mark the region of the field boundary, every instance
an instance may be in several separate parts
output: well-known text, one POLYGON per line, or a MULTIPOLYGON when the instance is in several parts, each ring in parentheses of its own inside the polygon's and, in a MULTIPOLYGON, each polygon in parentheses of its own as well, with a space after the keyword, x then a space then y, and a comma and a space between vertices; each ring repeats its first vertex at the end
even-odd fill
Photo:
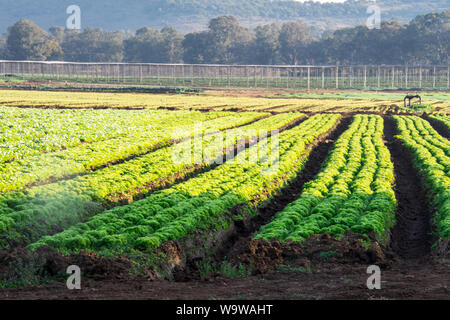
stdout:
POLYGON ((449 66, 351 65, 346 66, 332 65, 234 65, 178 64, 130 63, 84 63, 49 61, 12 61, 0 60, 0 77, 9 78, 16 78, 20 80, 46 81, 53 80, 85 83, 122 84, 133 84, 169 87, 214 88, 262 88, 313 89, 406 89, 410 90, 417 89, 448 90, 450 86, 450 70, 449 66))

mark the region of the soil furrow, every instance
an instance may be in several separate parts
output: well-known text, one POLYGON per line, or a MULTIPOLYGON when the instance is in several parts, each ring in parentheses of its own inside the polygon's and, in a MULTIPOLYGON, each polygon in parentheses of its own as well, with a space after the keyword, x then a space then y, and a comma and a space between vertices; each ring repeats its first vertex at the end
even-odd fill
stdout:
POLYGON ((399 133, 395 121, 389 117, 385 117, 385 134, 386 144, 389 149, 394 164, 395 182, 395 192, 398 205, 396 219, 396 224, 392 230, 391 245, 394 252, 400 257, 408 260, 415 259, 425 259, 429 254, 431 249, 432 237, 431 211, 427 204, 426 191, 418 171, 413 163, 412 152, 398 140, 393 137, 399 133))
POLYGON ((428 121, 433 128, 442 136, 448 139, 450 139, 450 131, 448 127, 443 123, 429 117, 423 117, 424 120, 428 121))

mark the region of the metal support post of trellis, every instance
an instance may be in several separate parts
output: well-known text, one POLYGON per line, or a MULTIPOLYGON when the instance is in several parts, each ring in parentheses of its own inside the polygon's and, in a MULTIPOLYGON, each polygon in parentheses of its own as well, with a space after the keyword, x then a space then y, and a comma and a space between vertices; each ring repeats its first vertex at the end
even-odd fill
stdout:
POLYGON ((408 77, 408 73, 409 69, 408 71, 408 66, 405 66, 405 88, 408 88, 408 79, 409 81, 408 77))
POLYGON ((336 66, 336 89, 339 89, 339 66, 336 66))
POLYGON ((378 66, 377 73, 377 86, 379 90, 381 87, 381 82, 380 84, 381 78, 381 70, 380 66, 378 66))
POLYGON ((433 89, 436 88, 436 67, 433 67, 433 89))
POLYGON ((250 78, 249 67, 247 66, 245 67, 245 71, 247 78, 247 88, 251 87, 250 86, 250 78))
POLYGON ((364 89, 368 88, 367 87, 367 66, 364 66, 364 89))
POLYGON ((322 89, 325 89, 325 69, 326 68, 322 67, 322 89))
POLYGON ((310 91, 311 85, 310 87, 311 82, 310 84, 311 76, 311 69, 309 66, 307 69, 307 90, 310 91))
POLYGON ((349 78, 349 87, 352 88, 353 86, 353 67, 350 67, 349 78))
POLYGON ((419 88, 422 88, 422 81, 423 79, 422 76, 423 78, 422 73, 422 67, 420 67, 419 70, 419 88))

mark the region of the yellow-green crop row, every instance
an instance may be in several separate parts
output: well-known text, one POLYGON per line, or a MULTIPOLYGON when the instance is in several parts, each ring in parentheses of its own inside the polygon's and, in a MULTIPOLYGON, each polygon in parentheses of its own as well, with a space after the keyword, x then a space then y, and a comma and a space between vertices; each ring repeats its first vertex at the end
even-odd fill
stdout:
MULTIPOLYGON (((196 109, 212 109, 216 111, 224 111, 236 109, 248 111, 263 111, 268 109, 281 112, 289 111, 318 112, 342 106, 346 112, 366 111, 376 109, 395 104, 399 106, 403 106, 403 101, 395 100, 369 98, 365 99, 352 97, 339 99, 331 97, 317 98, 275 98, 234 96, 231 92, 221 93, 209 92, 207 94, 183 95, 157 94, 111 93, 69 92, 34 91, 18 90, 1 90, 0 105, 11 106, 21 106, 75 108, 108 108, 155 109, 161 107, 169 107, 187 110, 196 109)), ((434 99, 425 101, 431 104, 441 112, 450 111, 448 101, 439 101, 434 99)))
POLYGON ((224 113, 214 113, 210 115, 203 115, 195 112, 183 111, 174 112, 150 110, 126 111, 118 110, 41 110, 30 117, 24 109, 0 107, 2 112, 6 119, 0 123, 0 163, 23 159, 28 157, 50 152, 62 150, 78 146, 126 136, 134 136, 162 128, 175 123, 182 117, 188 121, 193 118, 213 118, 228 115, 224 113), (20 110, 27 116, 7 117, 10 113, 20 115, 20 110))
POLYGON ((338 139, 324 168, 315 179, 305 184, 300 198, 287 206, 284 210, 280 212, 272 222, 262 227, 255 237, 268 240, 277 239, 283 241, 289 240, 299 242, 307 240, 311 235, 328 233, 333 236, 342 236, 347 229, 360 234, 376 233, 380 239, 386 241, 390 228, 394 225, 396 204, 395 195, 392 187, 394 180, 394 173, 389 151, 383 142, 383 119, 379 116, 357 115, 349 129, 338 139))
POLYGON ((436 213, 434 219, 441 239, 450 239, 450 142, 435 131, 428 122, 418 117, 412 116, 395 116, 400 134, 397 138, 401 140, 413 153, 416 166, 424 178, 428 187, 436 213))
POLYGON ((449 130, 450 128, 450 116, 446 115, 433 115, 429 117, 440 122, 446 125, 449 130))
MULTIPOLYGON (((71 179, 32 188, 23 192, 7 193, 0 197, 0 239, 19 242, 31 241, 58 228, 68 227, 75 222, 83 221, 87 217, 102 210, 93 203, 99 203, 105 205, 112 203, 120 204, 121 200, 126 197, 132 200, 137 194, 141 197, 150 191, 160 187, 169 185, 177 180, 182 179, 195 170, 210 165, 209 159, 198 164, 173 161, 172 157, 179 148, 191 147, 191 141, 188 140, 177 145, 166 147, 114 166, 103 168, 92 173, 71 179)), ((235 138, 240 139, 247 138, 240 134, 246 132, 251 135, 248 139, 253 139, 257 133, 257 129, 265 134, 273 129, 280 129, 305 115, 292 113, 279 115, 264 119, 240 128, 227 131, 220 144, 204 139, 200 154, 203 154, 206 148, 213 151, 213 154, 219 153, 222 160, 224 151, 232 147, 236 142, 235 138)), ((195 153, 195 149, 191 148, 188 153, 195 153)), ((6 242, 0 241, 4 247, 6 242)))
POLYGON ((279 157, 273 151, 256 163, 249 161, 238 163, 232 160, 210 171, 165 190, 155 193, 144 199, 123 207, 118 207, 94 216, 86 222, 78 224, 56 235, 45 237, 30 246, 33 250, 44 245, 48 245, 66 253, 87 250, 99 252, 110 251, 116 253, 124 253, 136 250, 146 250, 155 248, 170 240, 181 239, 195 230, 200 230, 208 226, 218 229, 225 228, 224 221, 221 217, 232 208, 240 204, 260 203, 284 185, 301 171, 309 150, 307 146, 313 142, 317 137, 331 129, 339 119, 340 115, 317 115, 305 121, 292 129, 263 140, 245 151, 245 160, 259 150, 263 150, 279 138, 279 157))
POLYGON ((229 114, 219 113, 179 112, 164 111, 170 115, 165 118, 153 120, 154 126, 149 125, 138 129, 129 129, 125 136, 95 142, 88 144, 83 144, 64 150, 34 155, 21 160, 0 164, 0 192, 17 191, 31 185, 51 180, 57 180, 65 177, 88 172, 94 169, 135 156, 141 155, 171 143, 174 136, 175 129, 179 127, 185 127, 184 134, 181 138, 186 138, 193 134, 195 123, 204 121, 201 133, 209 133, 245 124, 268 114, 254 113, 229 114))

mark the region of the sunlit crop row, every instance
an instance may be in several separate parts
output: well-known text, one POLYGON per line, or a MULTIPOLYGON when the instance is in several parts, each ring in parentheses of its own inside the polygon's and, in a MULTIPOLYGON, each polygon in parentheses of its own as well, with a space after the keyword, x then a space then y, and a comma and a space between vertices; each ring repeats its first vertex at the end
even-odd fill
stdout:
POLYGON ((184 137, 192 135, 194 131, 194 123, 203 122, 203 133, 212 132, 241 125, 267 115, 268 114, 253 113, 233 114, 227 115, 223 113, 172 112, 164 111, 168 115, 160 119, 156 117, 153 121, 150 117, 146 126, 124 128, 121 124, 117 124, 118 131, 123 131, 125 135, 95 142, 80 145, 55 152, 39 153, 21 160, 0 164, 0 192, 16 191, 31 185, 49 180, 56 180, 77 174, 85 173, 97 168, 135 156, 144 154, 154 149, 171 143, 176 128, 186 128, 183 131, 184 137))
POLYGON ((261 150, 272 145, 273 139, 279 139, 279 159, 276 152, 270 152, 268 156, 256 163, 249 161, 238 163, 233 160, 168 189, 155 193, 144 199, 122 207, 118 207, 94 216, 86 222, 74 226, 56 235, 43 238, 30 247, 35 248, 44 245, 49 245, 63 252, 70 252, 82 250, 124 252, 156 248, 167 241, 182 238, 192 232, 209 226, 219 230, 226 228, 227 220, 224 215, 232 208, 241 204, 259 204, 284 185, 301 170, 309 149, 306 147, 320 135, 333 128, 340 115, 317 115, 295 127, 263 141, 245 151, 243 159, 248 159, 253 149, 261 150))
POLYGON ((418 117, 400 116, 395 117, 400 133, 399 139, 413 152, 416 166, 424 178, 430 191, 430 197, 437 212, 435 218, 440 238, 450 238, 450 142, 435 131, 428 122, 418 117))
POLYGON ((385 240, 390 229, 393 225, 396 205, 395 194, 392 187, 394 180, 393 165, 390 158, 390 154, 383 142, 383 119, 379 116, 357 115, 349 129, 338 139, 324 168, 315 179, 307 183, 304 187, 301 197, 287 206, 282 212, 278 213, 274 221, 262 227, 256 236, 267 240, 276 239, 300 242, 308 239, 311 235, 327 233, 334 236, 342 235, 347 230, 362 234, 373 232, 377 234, 381 240, 385 240))
POLYGON ((444 115, 434 115, 429 117, 440 122, 444 124, 450 129, 450 116, 444 115))
MULTIPOLYGON (((333 109, 334 112, 363 112, 384 109, 394 105, 403 106, 403 100, 399 100, 397 94, 390 100, 388 95, 369 95, 362 93, 331 95, 323 95, 305 94, 300 97, 292 96, 278 96, 267 98, 264 92, 257 96, 239 96, 235 94, 226 92, 209 92, 202 94, 183 95, 179 94, 144 94, 122 93, 63 92, 12 90, 3 90, 0 99, 0 105, 11 106, 41 107, 84 108, 108 108, 153 109, 165 107, 189 110, 193 109, 223 111, 231 110, 262 111, 268 110, 282 112, 300 111, 309 112, 318 112, 333 109), (343 107, 345 111, 334 109, 343 107)), ((450 106, 447 100, 441 101, 436 99, 440 97, 425 98, 426 103, 432 104, 441 112, 450 111, 450 106)))
POLYGON ((171 112, 160 110, 141 110, 137 111, 111 110, 39 110, 23 109, 0 107, 1 116, 6 120, 0 122, 0 163, 23 159, 28 157, 50 152, 63 150, 85 144, 89 144, 127 136, 138 136, 168 126, 180 125, 180 118, 184 118, 188 121, 195 118, 201 120, 227 115, 223 113, 215 113, 208 115, 186 111, 171 112))
MULTIPOLYGON (((210 164, 209 159, 196 164, 189 162, 175 162, 172 157, 176 150, 190 148, 189 153, 193 155, 196 150, 191 148, 192 142, 188 140, 179 144, 166 147, 122 163, 101 169, 89 174, 58 182, 31 188, 23 192, 8 193, 0 197, 0 203, 3 207, 0 223, 3 223, 3 231, 9 230, 7 236, 10 240, 23 241, 30 241, 44 234, 57 227, 68 226, 102 209, 93 204, 98 203, 103 205, 120 204, 126 200, 131 202, 134 196, 142 197, 147 193, 156 189, 169 185, 175 181, 182 179, 192 172, 210 164), (22 234, 24 229, 32 230, 33 234, 28 233, 22 234), (34 223, 45 220, 45 224, 39 225, 34 223), (85 204, 90 202, 93 205, 86 209, 85 204)), ((208 139, 216 135, 206 135, 201 143, 200 155, 204 154, 206 149, 212 150, 212 154, 220 154, 221 161, 225 151, 236 143, 236 139, 240 140, 248 138, 240 134, 247 132, 251 135, 249 139, 255 138, 258 131, 266 133, 274 129, 280 129, 297 119, 302 118, 302 114, 283 114, 261 120, 243 127, 226 131, 222 136, 220 145, 208 139)))

